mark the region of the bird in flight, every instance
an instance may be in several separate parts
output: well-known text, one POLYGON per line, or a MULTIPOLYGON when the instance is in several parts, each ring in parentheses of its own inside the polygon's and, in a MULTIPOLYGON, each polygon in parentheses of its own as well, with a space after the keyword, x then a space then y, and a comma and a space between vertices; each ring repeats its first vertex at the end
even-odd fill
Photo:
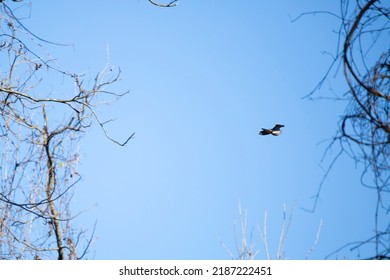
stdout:
POLYGON ((277 136, 281 134, 283 132, 279 129, 286 126, 280 124, 276 124, 272 129, 268 129, 262 128, 262 130, 258 133, 261 135, 267 135, 272 134, 273 136, 277 136))

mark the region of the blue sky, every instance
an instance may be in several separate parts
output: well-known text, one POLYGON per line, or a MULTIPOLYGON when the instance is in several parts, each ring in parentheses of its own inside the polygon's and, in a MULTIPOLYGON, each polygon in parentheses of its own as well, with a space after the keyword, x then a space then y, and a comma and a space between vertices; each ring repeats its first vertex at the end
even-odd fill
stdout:
MULTIPOLYGON (((238 204, 248 211, 248 233, 252 232, 255 248, 260 250, 258 258, 266 257, 256 225, 263 226, 265 210, 268 216, 268 237, 271 257, 275 257, 283 218, 283 206, 287 205, 288 214, 294 212, 284 251, 287 259, 303 259, 315 240, 319 223, 323 220, 319 241, 309 258, 322 259, 347 242, 362 240, 371 236, 374 194, 359 185, 360 169, 346 156, 341 157, 325 181, 315 214, 301 210, 313 206, 315 194, 330 162, 337 153, 337 148, 320 163, 328 142, 320 144, 334 135, 345 103, 327 100, 313 100, 303 99, 323 76, 332 58, 324 52, 334 52, 336 48, 338 21, 327 15, 309 15, 292 24, 291 19, 304 12, 323 10, 338 12, 339 1, 181 1, 177 7, 169 9, 157 8, 144 0, 124 1, 72 1, 33 1, 28 26, 42 37, 55 42, 72 43, 70 47, 46 46, 63 68, 93 76, 105 66, 108 46, 110 63, 122 69, 122 80, 112 88, 118 91, 130 90, 130 94, 117 103, 102 107, 98 110, 103 118, 117 118, 108 129, 112 137, 122 141, 135 130, 135 138, 125 147, 116 146, 105 138, 98 126, 93 126, 82 142, 80 172, 84 176, 75 193, 74 208, 84 211, 75 224, 90 229, 97 220, 96 239, 88 257, 95 259, 231 259, 221 240, 233 254, 237 254, 235 232, 239 230, 238 204), (257 134, 262 127, 272 127, 276 122, 286 125, 280 137, 262 137, 257 134)), ((342 79, 335 78, 324 84, 317 96, 328 96, 346 89, 342 79)), ((343 251, 331 258, 356 258, 358 252, 343 251)), ((52 85, 59 92, 61 86, 52 85)))

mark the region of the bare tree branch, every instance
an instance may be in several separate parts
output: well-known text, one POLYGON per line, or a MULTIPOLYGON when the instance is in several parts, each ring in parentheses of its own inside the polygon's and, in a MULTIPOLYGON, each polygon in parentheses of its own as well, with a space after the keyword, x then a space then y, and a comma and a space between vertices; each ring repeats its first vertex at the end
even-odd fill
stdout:
POLYGON ((340 4, 341 10, 340 15, 336 16, 341 22, 338 34, 338 44, 336 54, 330 67, 315 89, 309 93, 308 97, 318 90, 323 82, 327 80, 331 69, 341 62, 343 67, 343 75, 348 87, 348 93, 341 93, 348 98, 349 102, 340 120, 336 136, 332 140, 327 150, 339 143, 339 152, 331 162, 318 189, 313 210, 314 211, 325 179, 328 175, 338 157, 344 153, 348 155, 358 164, 363 166, 361 177, 362 185, 376 192, 376 202, 373 206, 374 236, 362 242, 350 243, 331 254, 333 255, 346 248, 353 250, 362 246, 374 244, 375 256, 369 258, 378 259, 385 259, 390 257, 390 223, 386 221, 390 211, 390 73, 390 51, 388 47, 388 31, 390 27, 390 9, 383 1, 375 0, 341 0, 340 4))
POLYGON ((79 159, 79 141, 93 123, 97 123, 107 140, 124 147, 134 136, 131 132, 124 142, 118 141, 108 133, 106 126, 107 121, 102 121, 96 110, 99 105, 110 103, 124 96, 129 92, 119 93, 110 90, 110 86, 120 81, 120 68, 116 71, 107 63, 101 72, 96 75, 91 83, 82 75, 62 70, 57 66, 57 62, 43 49, 43 44, 58 44, 45 40, 30 31, 12 9, 4 1, 0 3, 0 59, 2 63, 0 74, 0 220, 0 259, 79 259, 85 257, 92 242, 94 234, 94 229, 89 237, 87 230, 74 228, 73 221, 80 213, 73 215, 70 206, 74 190, 81 177, 77 170, 79 159), (57 96, 51 92, 47 93, 47 88, 52 88, 56 79, 62 80, 61 89, 75 89, 57 96), (50 80, 46 76, 47 72, 51 73, 50 80))
POLYGON ((161 4, 157 2, 150 0, 148 0, 150 3, 156 6, 161 7, 174 7, 178 4, 175 3, 179 1, 177 0, 173 0, 171 1, 167 4, 161 4))

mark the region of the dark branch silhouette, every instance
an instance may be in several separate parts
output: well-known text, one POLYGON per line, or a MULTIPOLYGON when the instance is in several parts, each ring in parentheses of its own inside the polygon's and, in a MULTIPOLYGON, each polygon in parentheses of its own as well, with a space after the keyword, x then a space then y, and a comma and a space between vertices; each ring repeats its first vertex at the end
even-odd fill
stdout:
POLYGON ((162 4, 155 1, 149 0, 148 0, 150 3, 156 6, 161 7, 174 7, 178 4, 175 3, 179 1, 177 0, 173 0, 171 1, 167 4, 162 4))
MULTIPOLYGON (((374 222, 373 235, 364 241, 349 243, 331 254, 337 253, 344 249, 356 250, 363 246, 373 245, 375 254, 365 258, 372 259, 390 259, 390 223, 386 221, 390 212, 390 68, 390 54, 388 36, 390 28, 390 8, 384 1, 374 0, 365 1, 361 0, 354 1, 340 1, 341 9, 340 15, 324 12, 313 12, 315 13, 328 14, 339 19, 341 23, 338 32, 338 42, 337 49, 330 66, 323 77, 313 91, 304 98, 309 98, 320 89, 323 82, 329 78, 330 73, 334 70, 338 71, 337 65, 341 65, 343 69, 343 75, 348 86, 348 92, 340 94, 349 101, 349 102, 340 120, 337 132, 330 142, 326 152, 338 144, 339 152, 330 165, 318 189, 312 211, 314 211, 325 179, 328 175, 338 157, 342 154, 346 154, 354 160, 358 165, 363 167, 361 178, 362 185, 376 192, 376 203, 369 208, 374 213, 373 218, 374 222)), ((303 16, 298 16, 294 21, 303 16)))

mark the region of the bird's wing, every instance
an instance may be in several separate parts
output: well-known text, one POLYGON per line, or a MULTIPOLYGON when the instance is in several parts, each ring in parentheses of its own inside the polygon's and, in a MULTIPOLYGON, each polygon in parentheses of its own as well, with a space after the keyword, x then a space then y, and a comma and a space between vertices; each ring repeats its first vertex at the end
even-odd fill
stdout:
POLYGON ((268 129, 261 129, 263 130, 258 133, 261 135, 268 135, 272 133, 272 130, 268 129))

